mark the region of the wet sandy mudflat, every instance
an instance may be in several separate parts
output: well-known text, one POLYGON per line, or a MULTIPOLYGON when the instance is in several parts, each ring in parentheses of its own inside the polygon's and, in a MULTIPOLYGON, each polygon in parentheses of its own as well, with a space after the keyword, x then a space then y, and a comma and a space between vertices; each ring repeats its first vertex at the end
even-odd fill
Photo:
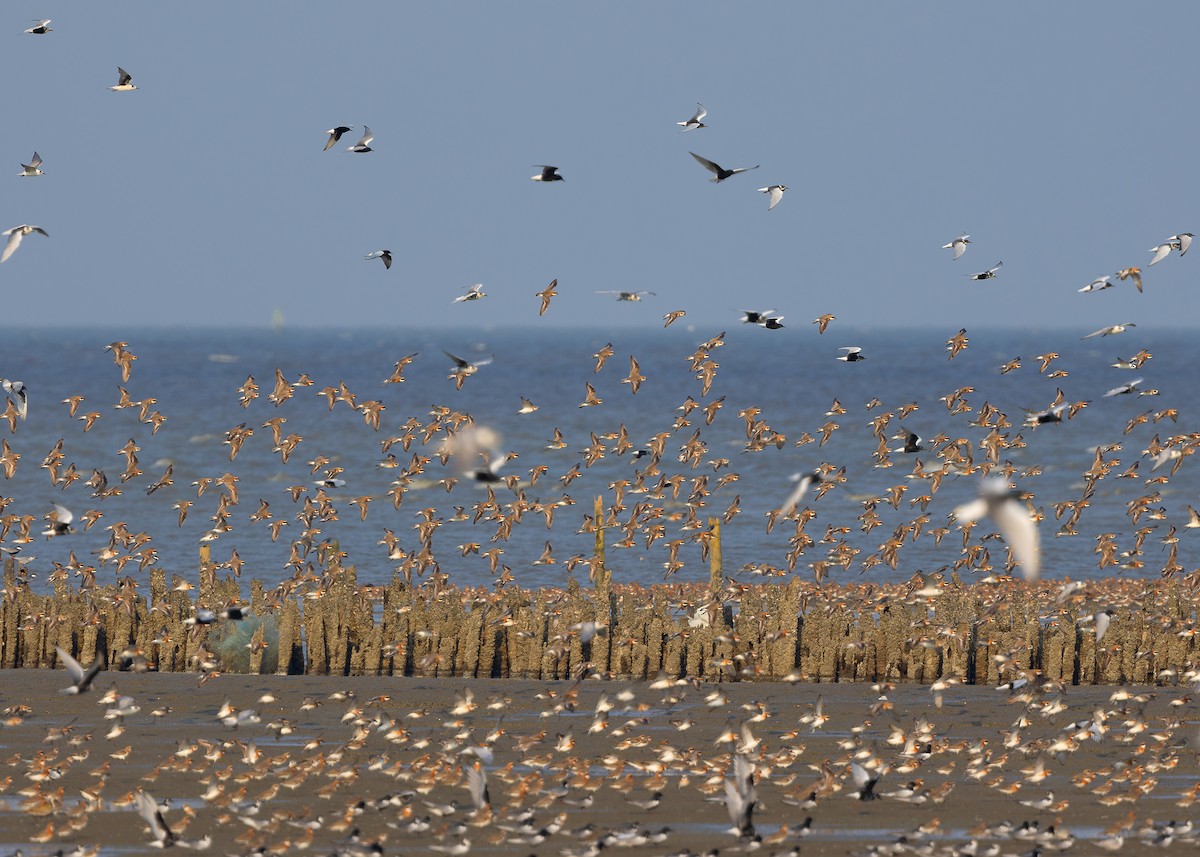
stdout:
POLYGON ((200 685, 197 674, 100 674, 90 694, 60 695, 68 681, 63 671, 21 670, 0 672, 0 706, 7 711, 0 733, 0 853, 159 853, 132 800, 137 787, 163 802, 165 822, 188 844, 209 844, 209 854, 382 853, 560 854, 722 852, 853 854, 908 838, 909 853, 948 853, 974 839, 1003 853, 1103 853, 1095 843, 1124 828, 1123 853, 1196 853, 1182 822, 1198 816, 1190 798, 1200 789, 1195 704, 1182 687, 1128 689, 1133 698, 1113 700, 1114 687, 1071 687, 1018 700, 993 687, 952 687, 938 710, 930 688, 907 684, 881 693, 866 684, 733 683, 656 687, 643 683, 390 678, 220 675, 200 685), (731 834, 724 787, 733 751, 753 759, 758 803, 753 816, 758 842, 731 834), (488 746, 495 756, 485 763, 492 811, 474 813, 464 771, 478 759, 466 748, 488 746), (876 801, 855 801, 849 771, 852 757, 869 769, 884 767, 876 801), (106 718, 105 694, 131 697, 122 716, 106 718), (244 713, 240 727, 224 726, 216 716, 224 704, 244 713), (1023 839, 996 829, 1004 821, 1024 830, 1023 839), (654 809, 634 805, 658 793, 654 809), (812 723, 819 698, 825 722, 812 723))

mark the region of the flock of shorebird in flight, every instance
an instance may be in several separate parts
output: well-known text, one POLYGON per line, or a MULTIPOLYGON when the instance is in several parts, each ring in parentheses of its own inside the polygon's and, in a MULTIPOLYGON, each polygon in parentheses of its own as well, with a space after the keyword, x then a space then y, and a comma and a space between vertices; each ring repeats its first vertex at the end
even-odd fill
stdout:
MULTIPOLYGON (((785 804, 809 811, 834 794, 939 806, 960 774, 1009 795, 1051 777, 1050 762, 1095 744, 1127 746, 1134 758, 1079 772, 1074 784, 1120 803, 1154 791, 1157 774, 1178 765, 1179 697, 1156 723, 1144 715, 1151 700, 1118 695, 1055 732, 1037 728, 1065 709, 1060 688, 1018 668, 1016 653, 1007 653, 1005 689, 1022 713, 998 742, 957 739, 920 714, 907 725, 892 715, 888 736, 872 736, 871 722, 847 723, 840 759, 814 765, 814 782, 790 770, 805 752, 801 724, 817 735, 829 721, 819 697, 792 729, 766 739, 754 731, 776 712, 760 701, 734 708, 720 689, 687 702, 695 683, 662 679, 648 686, 666 697, 651 704, 630 691, 597 694, 587 741, 612 741, 589 760, 579 758, 567 716, 583 712, 581 681, 542 697, 543 709, 564 731, 516 733, 502 719, 511 701, 500 695, 486 703, 488 723, 469 689, 454 701, 437 727, 418 724, 428 710, 391 716, 387 696, 350 704, 345 739, 312 737, 301 749, 270 755, 252 739, 183 737, 169 758, 157 760, 156 774, 177 773, 208 786, 201 799, 217 824, 245 826, 244 854, 290 853, 310 846, 318 835, 343 834, 331 847, 348 857, 383 853, 387 832, 369 837, 358 828, 374 825, 443 854, 467 854, 475 836, 493 847, 552 848, 565 857, 596 857, 602 850, 670 848, 671 830, 643 823, 567 826, 571 814, 590 807, 596 792, 608 786, 623 792, 630 812, 645 818, 664 802, 668 783, 724 805, 738 848, 793 848, 812 829, 812 818, 761 834, 761 816, 785 804), (680 735, 697 723, 688 710, 726 711, 733 724, 715 737, 716 754, 662 737, 657 705, 680 735), (271 809, 273 797, 310 779, 322 799, 351 798, 337 813, 290 815, 271 809), (352 783, 385 777, 398 781, 400 790, 363 797, 351 794, 352 783), (493 799, 497 782, 508 788, 504 801, 493 799), (441 802, 455 788, 465 800, 441 802)), ((525 476, 503 474, 516 455, 500 451, 486 428, 453 407, 435 406, 428 420, 411 417, 381 443, 381 470, 394 475, 386 493, 396 509, 437 458, 455 466, 439 483, 448 493, 460 482, 483 486, 485 497, 445 518, 434 505, 418 511, 417 545, 406 549, 391 529, 382 531, 388 561, 409 576, 441 571, 433 550, 434 534, 451 520, 495 523, 494 547, 464 542, 458 552, 489 556, 498 588, 514 582, 500 546, 526 515, 550 528, 557 510, 574 504, 565 488, 605 455, 627 456, 639 467, 632 477, 615 481, 605 521, 584 520, 619 532, 615 547, 667 545, 666 576, 681 569, 680 547, 706 541, 702 513, 714 492, 739 480, 728 459, 713 455, 692 420, 711 426, 726 398, 708 400, 719 366, 720 333, 687 356, 699 386, 699 401, 688 395, 670 428, 639 444, 621 429, 591 436, 548 500, 530 498, 550 466, 535 464, 525 476), (668 453, 672 436, 689 435, 668 453)), ((957 506, 950 517, 963 531, 963 567, 992 572, 984 542, 969 542, 976 521, 991 518, 1014 553, 1008 565, 1035 579, 1041 572, 1037 511, 1011 481, 1016 471, 1002 453, 1023 443, 1004 413, 987 403, 973 408, 965 386, 941 398, 951 414, 972 414, 985 439, 917 436, 900 423, 917 405, 887 411, 870 402, 877 466, 889 466, 893 455, 911 456, 921 515, 901 526, 866 559, 844 539, 851 527, 829 525, 818 540, 804 529, 817 515, 806 503, 845 482, 845 469, 826 464, 795 477, 794 491, 768 515, 767 530, 786 520, 794 528, 782 576, 818 544, 826 553, 810 565, 819 580, 836 568, 896 566, 899 549, 927 532, 940 542, 950 528, 931 528, 927 508, 945 476, 986 473, 979 499, 957 506)), ((35 839, 44 843, 84 829, 90 812, 110 806, 136 809, 154 846, 208 847, 212 838, 184 835, 196 810, 177 811, 140 788, 116 799, 103 794, 111 762, 104 761, 72 807, 52 783, 77 776, 93 734, 74 721, 46 732, 44 749, 18 754, 14 762, 35 785, 21 794, 21 811, 50 821, 35 839)), ((288 489, 299 512, 283 517, 264 499, 247 518, 277 540, 284 525, 300 524, 279 596, 327 585, 342 559, 320 531, 339 516, 331 493, 347 487, 342 468, 319 452, 309 462, 311 480, 288 489)), ((975 827, 963 843, 935 843, 938 824, 931 822, 895 844, 862 853, 968 857, 999 854, 1007 840, 1027 841, 1035 854, 1069 849, 1078 840, 1059 826, 1034 823, 975 827)), ((115 485, 99 467, 85 480, 61 440, 40 462, 56 489, 86 484, 98 506, 141 476, 138 442, 132 437, 119 451, 126 464, 115 485)), ((1137 540, 1122 552, 1112 532, 1098 538, 1099 566, 1142 567, 1142 544, 1154 528, 1141 519, 1165 519, 1157 487, 1128 505, 1137 540)), ((279 408, 315 382, 305 374, 291 380, 278 369, 266 398, 277 411, 259 426, 284 465, 303 441, 279 408)), ((824 426, 790 439, 771 427, 753 405, 742 408, 746 452, 827 442, 846 408, 834 400, 824 426)), ((1148 846, 1196 842, 1192 824, 1149 822, 1135 830, 1132 814, 1093 843, 1112 852, 1137 837, 1148 846)), ((98 564, 145 569, 159 560, 150 535, 114 521, 98 564)), ((241 493, 237 475, 227 473, 194 481, 195 497, 217 494, 205 543, 231 532, 241 493)), ((1116 443, 1098 447, 1080 498, 1055 505, 1060 535, 1072 535, 1099 482, 1118 466, 1116 443)), ((1152 486, 1162 485, 1200 445, 1200 437, 1184 434, 1152 442, 1145 454, 1152 486)), ((380 431, 384 403, 356 395, 343 383, 318 390, 331 409, 344 405, 380 431)), ((63 539, 102 520, 99 507, 77 515, 64 503, 53 503, 42 537, 63 539)), ((277 700, 268 693, 252 708, 221 707, 213 727, 243 736, 277 700)), ((4 551, 13 555, 35 539, 35 515, 0 516, 4 551)), ((131 411, 153 436, 166 419, 150 395, 135 400, 122 385, 116 409, 131 411)), ((114 741, 141 708, 114 688, 102 696, 114 741)), ((28 413, 29 392, 21 380, 3 379, 7 423, 14 434, 28 413)), ((1068 420, 1089 403, 1067 401, 1061 392, 1054 403, 1023 418, 1029 429, 1068 420)), ((885 504, 899 510, 906 482, 863 503, 857 526, 867 534, 882 523, 876 511, 885 504)), ((72 695, 88 693, 103 664, 84 667, 60 648, 72 695)), ((245 619, 242 607, 198 604, 192 628, 245 619)), ((1132 266, 1091 281, 1080 292, 1108 289, 1128 280, 1142 292, 1142 269, 1132 266)), ((1188 252, 1193 235, 1182 232, 1155 246, 1148 266, 1188 252)), ((90 589, 97 570, 72 554, 51 579, 79 578, 90 589)), ((456 389, 489 363, 447 353, 456 389)), ((25 224, 5 230, 1 264, 42 227, 25 224)), ((102 416, 74 395, 62 403, 87 432, 102 416)), ((257 429, 247 421, 224 432, 231 462, 257 429)), ((106 346, 127 385, 136 357, 124 341, 106 346)), ((773 331, 784 327, 775 310, 747 310, 740 321, 773 331)), ((720 182, 757 167, 726 168, 693 152, 694 160, 720 182)), ((1021 803, 1039 812, 1060 813, 1067 802, 1050 793, 1021 803)), ((1125 428, 1179 418, 1168 406, 1141 414, 1125 428)), ((11 479, 22 455, 0 440, 0 468, 11 479)), ((623 383, 635 396, 646 379, 632 355, 623 383)), ((297 723, 281 714, 265 726, 277 739, 296 732, 297 723)), ((16 704, 5 710, 5 727, 20 728, 33 712, 16 704)), ((261 394, 252 375, 236 392, 247 411, 261 394)), ((147 497, 174 485, 173 464, 145 487, 147 497)), ((1181 574, 1173 525, 1163 574, 1181 574)), ((556 297, 557 279, 534 295, 541 316, 556 297)), ((892 712, 888 686, 879 686, 871 717, 892 712)), ((707 111, 700 104, 693 117, 677 123, 686 133, 704 128, 707 111)), ((370 154, 375 135, 365 126, 349 152, 370 154)), ((969 345, 965 328, 945 343, 951 360, 969 345)), ((565 181, 557 166, 538 165, 537 182, 565 181)), ((837 360, 852 364, 868 358, 860 346, 845 346, 837 360)), ((1137 379, 1105 395, 1152 395, 1137 379)), ((173 505, 181 527, 196 500, 179 495, 173 505)), ((965 233, 944 245, 958 260, 972 241, 965 233)), ((776 184, 759 189, 775 209, 788 187, 776 184)), ((36 152, 18 176, 41 178, 43 162, 36 152)), ((1143 351, 1113 365, 1136 371, 1152 356, 1143 351)), ((114 92, 137 91, 130 74, 119 67, 114 92)), ((1040 373, 1056 377, 1056 353, 1039 354, 1040 373)), ((327 151, 354 129, 340 124, 328 130, 327 151)), ((483 284, 474 284, 453 302, 485 300, 483 284)), ((593 354, 597 375, 615 352, 611 344, 593 354)), ((621 301, 638 302, 650 291, 605 291, 621 301)), ((1097 643, 1103 637, 1112 613, 1092 617, 1097 643)), ((1135 326, 1122 322, 1083 338, 1118 335, 1135 326)), ((382 383, 402 384, 409 354, 382 383)), ((580 409, 604 403, 589 382, 580 409)), ((374 495, 350 498, 364 520, 374 495)), ((290 715, 298 719, 324 701, 311 698, 290 715)), ((241 574, 237 549, 219 566, 241 574)), ((971 279, 994 279, 1003 267, 999 261, 971 279)), ((24 32, 40 36, 53 32, 45 19, 24 32)), ((366 255, 391 269, 390 249, 366 255)), ((727 524, 741 509, 736 496, 722 515, 727 524)), ((1141 478, 1136 460, 1115 478, 1141 478)), ((557 428, 548 450, 569 446, 557 428)), ((1200 516, 1190 507, 1186 528, 1200 528, 1200 516)), ((121 762, 137 751, 132 747, 108 755, 121 762)), ((1021 367, 1017 357, 998 369, 1006 373, 1021 367)), ((522 396, 520 414, 539 408, 522 396)), ((569 568, 589 560, 577 555, 562 563, 569 568)), ((555 563, 548 540, 541 563, 555 563)), ((823 334, 833 315, 814 320, 823 334)), ((685 312, 664 315, 668 326, 685 312)), ((120 585, 137 589, 131 574, 120 585)))
MULTIPOLYGON (((956 508, 951 520, 968 529, 986 515, 1001 529, 1026 577, 1036 578, 1040 572, 1036 512, 1027 505, 1029 495, 1010 484, 1014 468, 1001 461, 1003 449, 1024 443, 1003 431, 1011 425, 1003 412, 985 402, 972 424, 990 432, 981 445, 988 460, 976 467, 968 440, 943 434, 924 440, 899 423, 916 405, 874 415, 871 425, 877 441, 876 466, 889 466, 891 452, 917 457, 913 478, 927 482, 929 491, 917 500, 923 512, 944 476, 1000 469, 1005 475, 984 480, 979 500, 956 508), (893 451, 887 442, 902 437, 904 445, 893 451)), ((552 520, 555 509, 573 503, 566 495, 549 503, 525 498, 550 468, 534 466, 525 482, 502 471, 516 456, 480 442, 470 415, 439 406, 428 423, 413 417, 382 444, 383 466, 400 470, 387 491, 396 507, 433 457, 414 452, 407 467, 391 451, 397 444, 408 453, 415 439, 437 444, 434 455, 443 461, 455 457, 457 475, 441 481, 449 488, 462 479, 487 485, 488 499, 475 507, 475 518, 497 521, 497 539, 503 539, 528 510, 552 520), (506 483, 520 498, 513 504, 501 502, 492 489, 506 483)), ((643 535, 647 548, 660 540, 670 546, 667 575, 677 570, 680 544, 700 537, 698 513, 712 492, 707 478, 694 478, 681 538, 670 540, 662 507, 649 501, 679 497, 683 478, 660 471, 669 438, 690 424, 689 413, 701 405, 689 395, 672 429, 638 444, 624 430, 592 437, 580 463, 587 468, 608 453, 623 456, 632 450, 641 468, 634 479, 614 482, 615 502, 607 524, 625 530, 624 547, 643 535), (626 493, 644 495, 626 522, 619 519, 626 493)), ((783 518, 794 522, 797 530, 786 564, 790 572, 802 553, 816 543, 803 529, 814 514, 802 504, 812 487, 819 496, 844 480, 845 469, 825 464, 794 477, 795 491, 768 517, 768 530, 783 518)), ((346 485, 328 456, 316 455, 310 463, 318 496, 310 498, 302 485, 291 490, 294 501, 305 500, 303 556, 314 548, 313 521, 336 515, 327 492, 346 485)), ((426 509, 420 549, 405 552, 393 537, 386 538, 389 559, 402 561, 406 575, 436 567, 430 538, 439 525, 435 509, 426 509)), ((1059 534, 1071 534, 1097 483, 1114 465, 1112 446, 1098 448, 1083 497, 1056 506, 1055 515, 1067 520, 1059 534)), ((109 527, 113 538, 103 556, 144 566, 158 559, 148 539, 135 539, 123 524, 109 527)), ((716 489, 737 481, 728 459, 712 459, 698 431, 680 447, 677 459, 693 469, 706 462, 719 474, 716 489)), ((360 399, 343 384, 320 389, 332 409, 340 403, 360 412, 368 426, 378 431, 384 405, 379 399, 360 399)), ((231 530, 230 511, 237 503, 236 476, 229 474, 195 483, 200 496, 211 483, 224 488, 207 541, 231 530)), ((702 344, 687 358, 701 386, 701 400, 709 395, 719 364, 713 354, 725 343, 723 333, 702 344)), ((1154 470, 1171 463, 1176 470, 1195 447, 1195 437, 1178 434, 1164 443, 1156 437, 1147 452, 1154 470)), ((747 407, 738 413, 745 420, 746 452, 782 445, 787 439, 760 419, 758 408, 747 407)), ((90 528, 103 514, 93 509, 78 517, 66 504, 55 503, 47 517, 46 537, 69 535, 80 522, 90 528)), ((927 528, 920 518, 901 528, 863 563, 865 570, 882 561, 895 568, 898 548, 927 528)), ((1062 392, 1044 409, 1027 413, 1023 426, 1032 428, 1072 418, 1087 402, 1068 402, 1062 392)), ((833 545, 827 558, 811 564, 819 578, 856 554, 832 527, 820 543, 833 545)), ((285 417, 278 416, 262 425, 271 430, 272 448, 284 464, 304 438, 284 430, 285 417)), ((5 549, 12 551, 33 538, 30 517, 10 514, 2 518, 5 549)), ((42 463, 62 490, 83 476, 63 459, 62 440, 42 463)), ((7 417, 13 429, 28 413, 28 393, 22 381, 7 379, 2 382, 10 402, 7 417)), ((134 401, 122 387, 117 409, 135 408, 141 421, 157 431, 166 417, 155 409, 153 396, 134 401)), ((1189 251, 1193 235, 1183 231, 1152 247, 1148 267, 1189 251)), ((1142 292, 1142 269, 1132 266, 1092 280, 1080 292, 1105 290, 1127 280, 1142 292)), ((446 351, 456 390, 493 359, 469 359, 446 351)), ((868 503, 859 524, 866 533, 880 524, 873 510, 885 501, 897 509, 907 486, 901 484, 868 503)), ((1145 531, 1132 551, 1114 553, 1114 533, 1101 539, 1101 567, 1121 560, 1136 568, 1145 531)), ((306 375, 293 382, 277 370, 270 401, 277 407, 311 382, 306 375)), ((29 234, 47 235, 42 227, 25 224, 8 229, 0 263, 8 261, 29 234)), ((783 329, 783 316, 772 310, 745 310, 740 321, 769 330, 783 329)), ((694 160, 720 182, 758 167, 727 168, 692 151, 694 160)), ((244 423, 225 433, 231 461, 255 430, 244 423)), ((100 500, 121 491, 97 468, 86 482, 100 500)), ((121 483, 141 475, 133 438, 120 450, 127 463, 121 483)), ((941 399, 953 415, 972 412, 965 387, 941 399)), ((124 342, 107 345, 128 383, 133 356, 124 342)), ((838 427, 835 419, 846 410, 836 400, 818 431, 821 447, 838 427)), ((546 315, 558 293, 556 279, 535 294, 539 316, 546 315)), ((548 185, 566 180, 557 165, 539 165, 531 180, 548 185)), ((705 128, 708 111, 699 103, 693 116, 676 124, 687 134, 705 128)), ((635 395, 646 379, 635 356, 622 383, 635 395)), ((1111 389, 1105 396, 1150 395, 1139 378, 1111 389)), ((373 152, 374 133, 364 125, 362 136, 346 150, 358 156, 373 152)), ((91 429, 101 412, 76 413, 82 397, 68 398, 69 414, 91 429)), ((943 245, 959 261, 973 243, 970 235, 962 234, 943 245)), ((349 124, 328 128, 324 149, 330 150, 354 130, 349 124)), ((838 361, 861 363, 869 357, 862 346, 842 346, 838 361)), ((946 342, 950 360, 967 347, 969 340, 965 328, 946 342)), ((129 93, 138 90, 129 71, 119 67, 114 92, 129 93)), ((478 302, 488 297, 479 282, 452 300, 456 303, 478 302)), ((37 151, 18 175, 28 180, 45 175, 37 151)), ((1129 321, 1096 330, 1083 338, 1115 336, 1136 326, 1129 321)), ((252 375, 238 392, 244 408, 258 397, 258 387, 252 375)), ((19 457, 5 441, 0 462, 10 479, 19 457)), ((620 301, 639 302, 653 291, 604 290, 620 301)), ((1112 365, 1137 370, 1152 356, 1144 350, 1112 365)), ((1137 424, 1179 418, 1173 408, 1142 414, 1137 424)), ((1156 503, 1153 493, 1131 507, 1133 524, 1156 503)), ((1057 353, 1039 354, 1040 372, 1054 379, 1065 371, 1049 371, 1057 353)), ((589 382, 580 408, 601 406, 603 399, 589 382)), ((788 188, 778 184, 762 188, 774 209, 788 188)), ((725 397, 702 407, 705 423, 711 425, 725 397)), ((417 355, 399 361, 387 384, 402 383, 404 369, 417 355)), ((268 510, 252 519, 272 522, 272 538, 278 538, 281 521, 268 510)), ((383 248, 365 256, 391 268, 393 253, 383 248)), ((1001 275, 1002 261, 970 277, 984 281, 1001 275)), ((148 494, 172 484, 171 467, 147 489, 148 494)), ((611 344, 594 355, 598 374, 614 351, 611 344)), ((24 31, 40 37, 52 32, 47 19, 24 31)), ((565 489, 580 473, 578 463, 558 480, 565 489)), ((826 313, 813 322, 823 334, 835 316, 826 313)), ((352 498, 365 519, 371 495, 352 498)), ((523 395, 520 414, 532 413, 538 406, 523 395)), ((176 502, 181 526, 192 501, 176 502)), ((667 327, 686 313, 678 309, 663 316, 667 327)), ((1017 357, 999 368, 1005 374, 1021 366, 1017 357)), ((724 515, 727 522, 741 507, 737 497, 724 515)), ((815 438, 805 432, 794 443, 801 447, 815 438)), ((566 446, 558 431, 549 448, 566 446)), ((1175 572, 1173 542, 1167 571, 1175 572)), ((1196 525, 1190 506, 1187 527, 1196 525)), ((465 552, 481 552, 471 543, 465 552)))

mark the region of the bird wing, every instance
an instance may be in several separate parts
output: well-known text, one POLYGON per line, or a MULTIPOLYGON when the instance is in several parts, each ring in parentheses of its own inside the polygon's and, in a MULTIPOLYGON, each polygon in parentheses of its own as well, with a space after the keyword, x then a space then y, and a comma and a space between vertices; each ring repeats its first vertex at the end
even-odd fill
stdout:
POLYGON ((23 237, 23 232, 18 228, 16 228, 0 234, 8 234, 8 239, 2 253, 0 253, 0 263, 7 261, 20 245, 23 237))
POLYGON ((1193 235, 1189 233, 1183 233, 1183 234, 1176 236, 1180 246, 1180 256, 1185 255, 1192 242, 1193 235))
POLYGON ((174 835, 163 818, 155 799, 139 788, 135 794, 135 801, 137 810, 150 828, 152 834, 157 842, 167 844, 174 841, 174 835))
POLYGON ((1155 254, 1150 263, 1151 266, 1159 262, 1169 254, 1172 248, 1170 243, 1163 243, 1150 250, 1155 254))
POLYGON ((368 146, 373 140, 373 134, 368 126, 364 126, 364 133, 363 135, 356 145, 361 146, 368 146))
POLYGON ((809 473, 801 475, 799 474, 793 479, 797 479, 797 485, 779 509, 786 515, 795 510, 801 500, 806 493, 813 482, 813 476, 809 473))
POLYGON ((988 504, 986 498, 980 497, 959 506, 953 510, 952 516, 956 523, 974 523, 981 519, 987 514, 988 508, 988 504))
POLYGON ((1010 497, 995 505, 991 513, 993 518, 1013 552, 1025 578, 1030 581, 1039 579, 1040 574, 1040 552, 1037 525, 1030 515, 1024 502, 1014 497, 1010 497))
POLYGON ((443 349, 443 353, 453 361, 457 368, 464 369, 471 365, 469 362, 443 349))
POLYGON ((60 647, 56 647, 56 651, 59 658, 73 682, 78 683, 84 676, 85 672, 81 664, 67 652, 60 647))
POLYGON ((472 802, 476 809, 482 809, 490 804, 486 772, 480 767, 471 767, 466 770, 467 785, 472 802))
POLYGON ((720 175, 722 168, 714 162, 696 154, 689 152, 696 161, 705 168, 717 175, 720 175))

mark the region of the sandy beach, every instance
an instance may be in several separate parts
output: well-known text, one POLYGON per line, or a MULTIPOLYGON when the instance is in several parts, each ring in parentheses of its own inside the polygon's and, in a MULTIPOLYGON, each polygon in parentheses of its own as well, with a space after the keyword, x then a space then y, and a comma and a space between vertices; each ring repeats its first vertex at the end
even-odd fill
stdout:
POLYGON ((921 853, 952 853, 976 840, 978 854, 995 845, 1009 855, 1073 849, 1098 854, 1097 840, 1136 854, 1154 840, 1191 854, 1190 833, 1162 826, 1195 818, 1192 797, 1198 789, 1195 707, 1184 688, 1045 687, 1014 692, 987 687, 949 687, 939 710, 932 689, 913 685, 874 689, 866 684, 538 682, 503 680, 335 678, 219 675, 199 684, 197 674, 100 673, 88 694, 59 694, 71 682, 62 670, 4 671, 0 853, 151 853, 155 840, 133 804, 138 787, 165 805, 161 815, 180 845, 208 847, 210 853, 444 853, 584 855, 613 850, 637 854, 754 850, 765 853, 850 854, 890 846, 902 837, 921 853), (743 754, 754 765, 754 839, 732 834, 724 793, 733 753, 743 754), (474 810, 465 771, 477 763, 486 776, 491 809, 474 810), (855 801, 851 759, 878 779, 878 800, 855 801))

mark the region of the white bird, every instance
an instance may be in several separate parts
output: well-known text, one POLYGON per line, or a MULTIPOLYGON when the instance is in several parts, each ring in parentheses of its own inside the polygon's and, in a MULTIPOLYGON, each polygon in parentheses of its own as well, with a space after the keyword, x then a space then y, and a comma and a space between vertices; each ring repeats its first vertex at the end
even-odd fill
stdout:
POLYGON ((531 177, 531 180, 542 182, 565 181, 564 177, 557 172, 558 167, 546 165, 533 165, 541 169, 540 173, 531 177))
POLYGON ((35 19, 35 26, 25 30, 24 34, 32 34, 43 35, 52 31, 52 29, 48 26, 51 22, 52 19, 47 19, 39 20, 35 19))
POLYGON ((390 269, 393 260, 392 257, 392 251, 384 249, 372 252, 363 258, 367 260, 371 260, 377 258, 381 259, 386 269, 390 269))
POLYGON ((134 91, 138 87, 132 84, 132 78, 130 74, 122 68, 118 67, 119 80, 117 85, 108 88, 112 91, 119 92, 134 91))
POLYGON ((782 199, 783 195, 788 189, 785 185, 779 184, 757 189, 758 191, 769 194, 769 211, 773 209, 778 203, 782 199))
POLYGON ((838 349, 846 352, 846 354, 837 357, 838 360, 846 362, 858 362, 866 359, 865 355, 862 355, 862 347, 841 347, 838 349))
POLYGON ((20 177, 35 177, 44 175, 44 172, 40 168, 43 162, 39 154, 35 151, 29 164, 22 164, 23 170, 17 175, 20 177))
POLYGON ((1003 266, 1003 261, 996 263, 994 266, 983 272, 969 275, 971 279, 976 280, 994 279, 999 269, 1003 266))
POLYGON ((953 257, 956 261, 964 254, 968 244, 971 243, 969 234, 961 234, 950 242, 942 246, 943 249, 951 249, 953 252, 953 257))
POLYGON ((472 374, 477 371, 480 367, 491 364, 494 360, 494 356, 472 362, 456 356, 443 349, 443 353, 454 362, 456 371, 460 371, 464 374, 472 374))
POLYGON ((19 416, 22 421, 26 419, 28 407, 28 395, 26 385, 22 382, 18 380, 0 379, 0 384, 7 393, 15 399, 19 416))
POLYGON ((701 120, 705 118, 707 114, 706 108, 697 101, 697 109, 694 115, 685 121, 675 123, 682 127, 684 132, 707 127, 701 120))
POLYGON ((817 469, 806 473, 797 473, 790 476, 790 481, 796 482, 796 486, 781 506, 780 511, 786 516, 793 513, 812 485, 821 483, 823 481, 821 472, 817 469))
POLYGON ((878 799, 879 795, 874 790, 879 781, 881 774, 873 774, 857 762, 851 762, 850 771, 851 777, 855 791, 851 796, 861 801, 878 799))
POLYGON ((0 263, 7 261, 19 247, 24 237, 35 232, 48 237, 48 233, 40 227, 29 225, 20 225, 1 232, 0 235, 7 235, 8 239, 3 251, 0 255, 0 263))
POLYGON ((1185 255, 1190 246, 1193 237, 1193 233, 1179 233, 1181 234, 1171 236, 1164 242, 1151 249, 1150 252, 1155 254, 1149 265, 1154 265, 1166 257, 1173 250, 1178 250, 1181 257, 1185 255))
POLYGON ((167 847, 176 843, 179 839, 170 829, 163 818, 160 805, 153 797, 139 788, 135 793, 135 804, 138 812, 146 823, 155 841, 151 843, 157 847, 167 847))
POLYGON ((1132 393, 1138 391, 1138 386, 1145 378, 1139 377, 1130 382, 1118 386, 1111 389, 1104 394, 1104 397, 1113 397, 1119 395, 1132 393))
POLYGON ((77 694, 84 693, 90 690, 90 685, 102 667, 102 661, 98 658, 85 670, 80 663, 61 647, 56 647, 57 656, 67 672, 73 683, 70 687, 62 689, 59 693, 70 694, 77 694))
POLYGON ((733 769, 730 775, 725 779, 724 786, 726 807, 733 825, 733 832, 743 839, 751 839, 756 835, 752 819, 752 814, 757 801, 757 797, 753 779, 754 766, 744 754, 738 753, 733 756, 733 769))
POLYGON ((1092 282, 1077 290, 1081 293, 1107 289, 1116 285, 1111 281, 1115 275, 1108 275, 1094 279, 1092 282))
POLYGON ((714 173, 716 177, 710 180, 718 183, 734 175, 759 168, 759 164, 749 168, 742 168, 726 169, 712 161, 705 158, 694 153, 690 153, 697 162, 706 169, 714 173))
POLYGON ((1095 613, 1093 618, 1094 622, 1095 642, 1099 643, 1107 631, 1111 623, 1111 619, 1115 612, 1111 609, 1107 609, 1095 613))
POLYGON ((1126 331, 1127 329, 1137 326, 1133 323, 1122 323, 1109 326, 1090 333, 1081 339, 1085 339, 1100 336, 1116 335, 1126 331))
POLYGON ((364 153, 373 151, 369 144, 373 141, 373 134, 368 126, 364 126, 364 132, 361 138, 354 145, 347 147, 347 150, 358 153, 364 153))
POLYGON ((74 519, 74 514, 68 509, 60 504, 53 503, 53 510, 46 515, 47 527, 42 534, 48 538, 74 533, 74 529, 71 525, 74 519))
POLYGON ((984 479, 979 498, 959 506, 951 513, 955 523, 973 523, 986 516, 992 519, 1011 548, 1026 580, 1037 580, 1040 575, 1040 551, 1037 525, 1030 513, 1024 500, 1025 494, 1009 485, 1005 477, 994 476, 984 479))
POLYGON ((468 291, 462 295, 454 298, 452 302, 462 302, 479 300, 487 296, 483 291, 483 283, 478 283, 469 287, 468 291))

